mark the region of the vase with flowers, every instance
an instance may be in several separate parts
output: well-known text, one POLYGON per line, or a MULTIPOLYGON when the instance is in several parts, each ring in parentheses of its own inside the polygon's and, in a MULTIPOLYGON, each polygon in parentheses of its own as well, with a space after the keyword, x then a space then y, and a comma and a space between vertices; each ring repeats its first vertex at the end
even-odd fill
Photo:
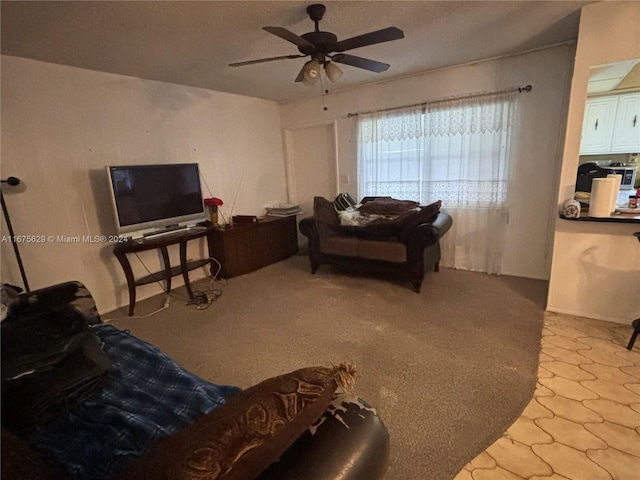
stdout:
POLYGON ((223 205, 223 201, 218 198, 213 197, 211 198, 204 198, 204 205, 207 206, 209 212, 210 220, 214 225, 219 225, 218 220, 218 207, 223 205))

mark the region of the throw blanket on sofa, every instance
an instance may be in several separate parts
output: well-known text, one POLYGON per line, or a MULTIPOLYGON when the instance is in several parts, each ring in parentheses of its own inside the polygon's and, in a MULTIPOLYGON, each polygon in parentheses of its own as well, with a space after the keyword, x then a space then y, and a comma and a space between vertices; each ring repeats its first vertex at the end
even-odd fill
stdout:
POLYGON ((363 214, 372 215, 394 216, 404 214, 411 211, 415 211, 419 205, 418 202, 406 200, 399 200, 385 197, 383 198, 378 198, 362 204, 358 207, 358 211, 363 214))
POLYGON ((340 222, 342 226, 357 226, 378 225, 396 221, 403 218, 408 218, 419 211, 417 202, 404 200, 399 200, 388 197, 383 197, 372 200, 355 208, 347 208, 339 212, 340 222))
POLYGON ((422 223, 430 223, 437 215, 441 207, 441 201, 437 201, 422 208, 418 207, 416 202, 388 199, 381 199, 372 201, 362 205, 356 210, 349 209, 340 213, 340 225, 347 227, 358 227, 344 232, 366 237, 375 236, 396 236, 402 239, 407 231, 422 223))
POLYGON ((186 371, 157 348, 110 325, 100 324, 91 328, 102 341, 104 350, 110 359, 112 367, 105 382, 104 388, 76 407, 27 432, 23 438, 44 457, 63 467, 70 478, 100 480, 113 479, 128 465, 151 448, 157 441, 174 433, 190 424, 197 418, 224 404, 227 398, 242 390, 237 387, 214 385, 186 371))

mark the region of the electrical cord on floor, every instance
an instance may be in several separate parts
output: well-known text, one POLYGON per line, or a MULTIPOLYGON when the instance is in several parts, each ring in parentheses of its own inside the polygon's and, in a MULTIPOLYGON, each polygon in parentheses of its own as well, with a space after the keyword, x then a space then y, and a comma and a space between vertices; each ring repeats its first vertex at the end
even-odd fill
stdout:
POLYGON ((103 323, 109 323, 115 321, 122 320, 141 319, 148 318, 164 310, 169 308, 170 304, 170 295, 166 295, 165 301, 163 306, 156 310, 150 313, 143 315, 129 316, 125 317, 115 318, 103 319, 103 323))
MULTIPOLYGON (((147 315, 140 317, 126 317, 129 318, 145 318, 151 316, 168 307, 168 299, 172 297, 184 303, 188 306, 195 305, 197 310, 203 310, 207 308, 222 295, 223 291, 219 288, 212 288, 203 291, 197 290, 193 291, 193 298, 186 300, 169 292, 167 293, 160 280, 155 280, 167 297, 167 301, 165 302, 165 306, 147 315)), ((217 264, 217 272, 212 276, 211 281, 216 282, 222 268, 221 263, 216 259, 212 257, 207 258, 217 264)), ((152 273, 137 253, 135 255, 145 270, 152 276, 152 273)), ((222 285, 226 286, 226 280, 224 280, 222 285)))
MULTIPOLYGON (((218 276, 219 275, 222 268, 222 266, 220 262, 216 259, 213 257, 208 257, 208 260, 210 260, 216 263, 218 267, 218 268, 215 274, 213 275, 212 276, 212 280, 217 280, 218 276)), ((225 280, 225 284, 226 286, 226 282, 225 280)))
POLYGON ((193 299, 186 304, 189 305, 196 305, 196 309, 201 310, 209 308, 213 302, 217 300, 222 295, 223 291, 221 288, 213 288, 213 285, 218 282, 222 282, 222 286, 226 286, 226 280, 217 280, 222 267, 219 261, 212 257, 208 257, 208 259, 216 263, 218 267, 216 274, 212 275, 208 289, 201 291, 195 291, 193 299))
MULTIPOLYGON (((217 271, 211 278, 210 288, 206 290, 202 291, 197 290, 193 292, 193 299, 185 299, 166 291, 160 280, 155 281, 160 287, 165 298, 164 306, 148 314, 107 319, 103 322, 108 323, 114 321, 122 320, 141 319, 148 318, 170 307, 170 299, 174 298, 184 303, 188 306, 195 306, 197 310, 205 310, 222 295, 223 291, 221 288, 212 288, 214 282, 221 282, 223 287, 227 285, 226 280, 217 280, 222 268, 221 263, 216 259, 212 257, 207 258, 217 264, 217 271)), ((137 253, 134 253, 140 263, 149 275, 154 275, 137 253)))
POLYGON ((191 305, 206 305, 210 303, 207 294, 203 292, 197 291, 193 293, 193 299, 189 300, 186 305, 188 306, 191 305))

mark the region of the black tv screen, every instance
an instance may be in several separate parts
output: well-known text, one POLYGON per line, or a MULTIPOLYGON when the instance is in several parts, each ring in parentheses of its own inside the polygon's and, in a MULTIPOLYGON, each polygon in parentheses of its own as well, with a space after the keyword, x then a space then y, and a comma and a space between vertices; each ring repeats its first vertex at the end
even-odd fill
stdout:
POLYGON ((187 164, 138 165, 132 166, 107 166, 110 181, 110 185, 118 232, 123 233, 163 227, 176 224, 205 219, 205 214, 201 189, 198 164, 191 163, 187 164))

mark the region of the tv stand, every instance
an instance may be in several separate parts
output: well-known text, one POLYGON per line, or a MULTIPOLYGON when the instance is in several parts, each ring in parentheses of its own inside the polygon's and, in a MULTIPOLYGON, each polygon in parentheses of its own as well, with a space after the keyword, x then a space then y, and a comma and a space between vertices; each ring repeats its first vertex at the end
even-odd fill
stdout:
POLYGON ((214 262, 210 258, 187 261, 187 245, 188 241, 206 236, 210 250, 211 246, 211 235, 214 229, 211 225, 193 227, 186 227, 170 231, 164 231, 140 238, 130 240, 126 242, 116 244, 112 250, 123 268, 127 281, 129 296, 129 316, 133 316, 136 300, 136 287, 155 282, 166 281, 166 293, 170 293, 172 277, 182 274, 190 300, 194 298, 189 279, 188 272, 195 269, 209 264, 211 275, 215 272, 214 262), (160 250, 163 259, 164 269, 141 278, 135 279, 127 254, 154 249, 160 250), (171 266, 167 246, 178 243, 180 252, 180 265, 171 266))

